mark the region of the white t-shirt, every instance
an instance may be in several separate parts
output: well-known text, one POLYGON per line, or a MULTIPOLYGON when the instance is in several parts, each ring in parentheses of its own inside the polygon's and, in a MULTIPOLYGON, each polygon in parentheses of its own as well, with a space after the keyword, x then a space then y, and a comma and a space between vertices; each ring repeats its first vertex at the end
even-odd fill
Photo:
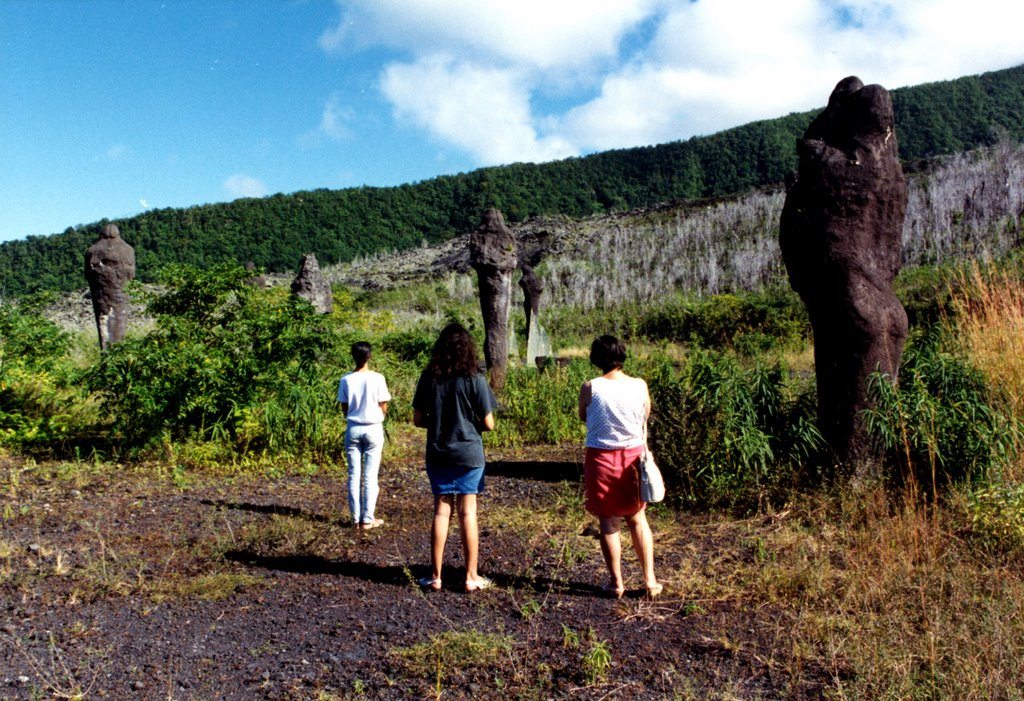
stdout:
POLYGON ((619 449, 639 446, 644 444, 644 425, 646 418, 647 385, 641 378, 630 377, 612 380, 598 376, 591 381, 591 398, 586 410, 587 436, 585 446, 602 449, 619 449))
POLYGON ((382 402, 389 402, 391 398, 384 376, 377 372, 370 370, 350 372, 342 378, 339 383, 337 401, 348 406, 347 419, 349 423, 364 425, 382 423, 384 419, 384 413, 378 405, 382 402))

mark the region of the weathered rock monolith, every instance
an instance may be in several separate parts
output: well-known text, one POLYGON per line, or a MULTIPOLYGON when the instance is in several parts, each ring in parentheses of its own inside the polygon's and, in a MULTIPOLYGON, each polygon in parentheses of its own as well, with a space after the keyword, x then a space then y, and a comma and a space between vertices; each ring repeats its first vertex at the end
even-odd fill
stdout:
POLYGON ((304 255, 301 261, 299 271, 291 286, 291 292, 295 295, 309 301, 316 311, 322 314, 332 313, 333 307, 333 296, 330 286, 322 274, 315 254, 310 253, 304 255))
POLYGON ((540 304, 540 299, 544 288, 543 283, 537 276, 534 271, 533 267, 528 264, 524 263, 519 266, 522 274, 518 283, 524 294, 523 306, 526 322, 527 329, 531 328, 531 320, 535 320, 539 312, 540 304))
POLYGON ((837 84, 824 111, 813 121, 797 144, 799 163, 796 179, 790 183, 780 221, 780 245, 791 284, 806 304, 813 330, 818 397, 818 425, 840 465, 868 475, 876 463, 875 448, 866 432, 861 411, 868 406, 867 381, 870 374, 880 370, 895 381, 908 328, 907 316, 891 287, 901 264, 901 237, 907 201, 906 183, 898 159, 891 95, 880 85, 865 86, 857 77, 848 77, 837 84))
POLYGON ((119 228, 111 223, 103 227, 99 238, 85 253, 85 275, 89 286, 101 351, 122 340, 127 330, 129 301, 124 291, 125 284, 135 277, 136 270, 134 248, 120 237, 119 228))
POLYGON ((481 308, 485 330, 484 353, 491 387, 498 393, 504 386, 509 353, 508 328, 512 294, 512 273, 516 269, 517 255, 516 240, 505 224, 503 217, 497 209, 489 208, 484 214, 482 223, 470 236, 470 263, 477 273, 481 308))

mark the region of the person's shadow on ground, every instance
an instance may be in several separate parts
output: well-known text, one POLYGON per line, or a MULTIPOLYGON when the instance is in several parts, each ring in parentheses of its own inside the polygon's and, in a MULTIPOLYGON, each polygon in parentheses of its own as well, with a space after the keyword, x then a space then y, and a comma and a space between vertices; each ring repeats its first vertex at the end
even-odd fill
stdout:
MULTIPOLYGON (((244 550, 230 550, 223 555, 225 559, 233 562, 274 571, 308 575, 329 575, 359 579, 380 584, 403 586, 414 586, 418 578, 430 575, 426 565, 381 565, 370 563, 327 558, 316 555, 264 555, 244 550)), ((552 593, 565 595, 592 596, 604 594, 602 589, 591 584, 544 577, 533 577, 489 572, 488 577, 492 579, 498 587, 538 593, 552 593)), ((461 584, 465 579, 465 568, 446 568, 444 583, 446 589, 462 590, 461 584)))

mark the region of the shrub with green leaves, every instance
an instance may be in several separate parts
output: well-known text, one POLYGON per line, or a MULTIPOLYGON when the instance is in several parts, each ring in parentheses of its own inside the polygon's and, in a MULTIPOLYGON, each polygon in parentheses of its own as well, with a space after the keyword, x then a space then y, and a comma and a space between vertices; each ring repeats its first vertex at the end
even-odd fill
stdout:
POLYGON ((716 295, 705 299, 695 300, 680 299, 644 312, 639 321, 639 333, 649 338, 693 343, 701 347, 722 349, 735 346, 739 350, 752 354, 764 350, 797 344, 809 334, 809 324, 804 307, 794 293, 780 287, 764 291, 716 295))
POLYGON ((785 490, 817 478, 816 457, 823 443, 814 419, 814 390, 789 374, 781 365, 744 367, 734 355, 711 351, 692 352, 683 368, 677 368, 665 358, 648 374, 653 406, 650 441, 670 489, 689 505, 702 506, 730 505, 751 506, 764 503, 785 490))
POLYGON ((81 434, 88 434, 94 419, 93 408, 75 380, 75 370, 68 361, 70 335, 29 307, 0 304, 0 444, 31 452, 52 452, 81 434))
POLYGON ((576 360, 565 366, 549 368, 541 372, 534 368, 517 366, 509 369, 504 390, 499 400, 498 420, 493 438, 488 437, 488 442, 505 447, 513 447, 532 444, 549 444, 582 443, 585 437, 585 427, 578 417, 578 401, 580 386, 594 375, 594 368, 583 360, 576 360))
POLYGON ((1024 485, 996 485, 985 486, 971 493, 968 506, 972 532, 984 546, 992 550, 1009 553, 1024 551, 1024 485))
POLYGON ((224 265, 205 270, 180 267, 168 270, 164 276, 165 291, 150 298, 147 310, 157 318, 156 328, 143 337, 130 338, 112 347, 86 377, 90 388, 101 394, 117 435, 127 446, 142 447, 160 440, 207 439, 231 440, 242 450, 286 450, 321 453, 337 447, 340 420, 335 404, 334 386, 341 371, 331 361, 344 361, 348 353, 337 349, 341 337, 305 301, 291 297, 283 290, 260 290, 247 284, 250 273, 239 266, 224 265))
POLYGON ((988 386, 983 375, 962 360, 942 349, 942 336, 936 327, 913 333, 904 353, 897 386, 883 375, 875 374, 869 379, 869 394, 873 407, 865 412, 866 427, 884 446, 895 475, 904 478, 912 477, 922 484, 935 488, 949 483, 986 480, 994 476, 993 471, 1012 455, 1021 434, 1020 420, 1002 413, 993 400, 995 389, 988 386))

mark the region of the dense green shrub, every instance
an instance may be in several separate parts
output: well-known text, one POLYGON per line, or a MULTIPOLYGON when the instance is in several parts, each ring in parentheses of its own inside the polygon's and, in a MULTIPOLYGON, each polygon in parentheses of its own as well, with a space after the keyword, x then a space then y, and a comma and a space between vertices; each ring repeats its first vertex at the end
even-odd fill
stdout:
POLYGON ((686 504, 704 507, 723 505, 753 506, 761 504, 788 489, 816 479, 816 456, 823 442, 814 420, 814 395, 810 387, 804 387, 780 365, 744 367, 734 356, 714 351, 692 352, 682 369, 663 359, 647 376, 652 396, 651 443, 669 486, 686 504))
POLYGON ((308 303, 289 296, 284 290, 261 291, 245 283, 250 274, 239 266, 218 266, 208 270, 173 268, 164 275, 165 291, 151 298, 147 309, 157 318, 156 328, 144 336, 125 340, 110 349, 87 375, 88 387, 101 394, 117 436, 128 447, 143 447, 157 440, 214 439, 233 441, 241 450, 297 451, 321 453, 336 448, 339 419, 335 403, 334 385, 341 370, 334 365, 348 354, 336 348, 342 339, 308 303))
POLYGON ((549 444, 582 443, 585 436, 585 428, 578 416, 578 398, 581 385, 596 374, 594 368, 581 358, 561 367, 551 367, 542 372, 530 367, 513 367, 508 373, 504 390, 499 400, 500 407, 494 436, 488 440, 496 445, 510 447, 534 444, 549 444))
POLYGON ((66 357, 70 344, 70 336, 52 322, 24 306, 0 305, 0 444, 26 452, 57 451, 59 447, 90 433, 95 417, 94 410, 83 390, 75 383, 76 373, 66 357))
POLYGON ((1024 551, 1024 485, 1018 484, 1006 485, 1002 484, 984 485, 969 495, 968 510, 972 532, 976 539, 986 548, 994 551, 1008 553, 1024 551))
POLYGON ((66 352, 70 343, 69 335, 55 324, 39 314, 15 305, 0 304, 0 376, 6 367, 12 364, 19 364, 29 368, 43 370, 52 370, 58 361, 66 352))
POLYGON ((719 295, 697 300, 680 299, 646 312, 640 317, 639 333, 648 338, 691 343, 704 348, 724 348, 734 347, 749 354, 778 347, 793 346, 809 335, 809 322, 804 305, 789 288, 777 287, 766 291, 719 295))
POLYGON ((982 481, 994 476, 993 472, 1012 452, 1021 432, 1020 420, 1003 414, 992 400, 994 389, 989 387, 981 373, 942 348, 942 336, 936 327, 914 332, 904 353, 897 386, 880 374, 873 375, 869 384, 869 395, 874 406, 865 413, 868 429, 885 447, 895 476, 916 479, 919 483, 934 488, 953 482, 982 481))

